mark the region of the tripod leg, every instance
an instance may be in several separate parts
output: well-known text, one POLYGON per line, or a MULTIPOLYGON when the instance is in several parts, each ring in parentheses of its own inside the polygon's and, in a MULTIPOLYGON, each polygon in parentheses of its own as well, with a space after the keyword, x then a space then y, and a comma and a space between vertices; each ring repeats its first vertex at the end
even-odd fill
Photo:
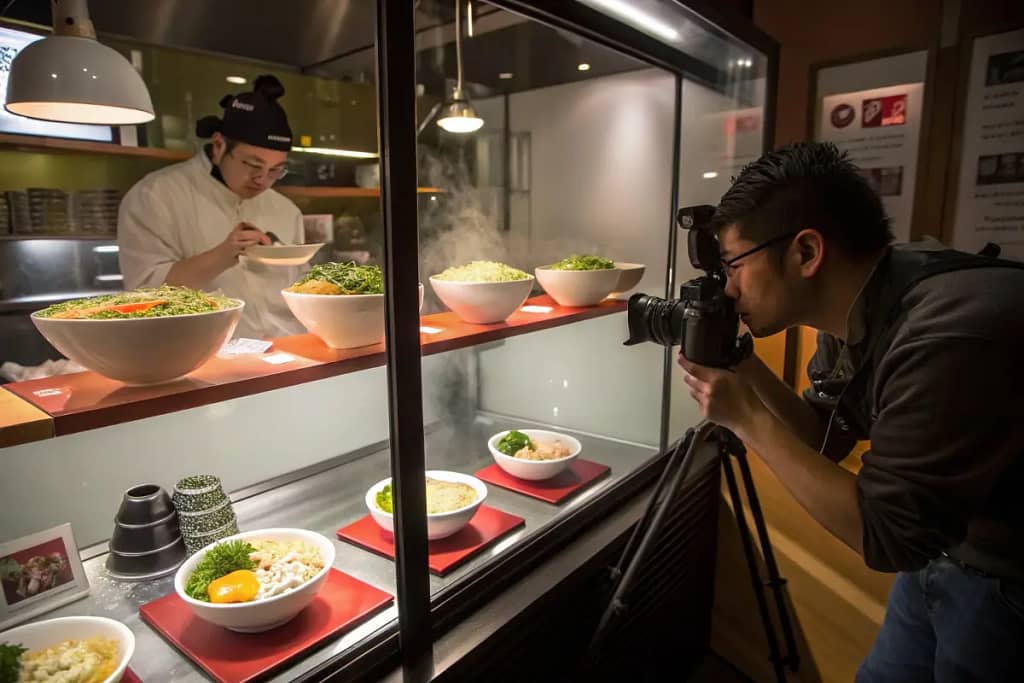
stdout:
POLYGON ((772 589, 787 650, 785 660, 791 671, 796 672, 799 668, 799 655, 784 593, 785 580, 781 577, 771 544, 745 452, 733 453, 739 464, 751 511, 753 516, 769 578, 768 585, 772 589))
POLYGON ((759 568, 757 564, 751 533, 746 521, 735 475, 727 454, 723 454, 722 462, 737 524, 741 539, 756 600, 769 646, 770 658, 774 668, 777 681, 785 682, 785 676, 782 658, 779 652, 779 646, 769 612, 759 568))
POLYGON ((654 518, 654 512, 662 498, 667 484, 683 458, 685 458, 695 433, 695 428, 689 428, 684 436, 677 444, 660 476, 654 491, 640 520, 635 526, 617 565, 611 571, 611 579, 613 583, 619 580, 626 564, 632 557, 637 547, 647 530, 649 524, 654 518))
MULTIPOLYGON (((708 433, 714 425, 705 422, 699 425, 688 442, 686 450, 680 461, 674 455, 670 460, 674 470, 663 473, 662 478, 669 481, 666 494, 658 501, 652 500, 638 526, 643 525, 649 516, 650 521, 636 545, 636 556, 630 557, 624 552, 619 567, 626 566, 616 587, 610 603, 603 614, 588 650, 588 662, 595 661, 600 648, 613 623, 626 609, 624 598, 631 588, 639 568, 643 566, 673 501, 688 473, 693 461, 693 455, 699 446, 704 443, 708 433)), ((680 442, 676 449, 676 453, 682 450, 684 443, 680 442)), ((664 482, 659 482, 660 489, 664 482)))

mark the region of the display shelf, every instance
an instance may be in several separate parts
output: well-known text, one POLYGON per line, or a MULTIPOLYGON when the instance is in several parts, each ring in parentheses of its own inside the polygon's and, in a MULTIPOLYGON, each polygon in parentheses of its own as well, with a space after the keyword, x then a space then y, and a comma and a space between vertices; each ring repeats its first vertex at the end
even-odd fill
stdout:
POLYGON ((100 234, 78 233, 56 234, 4 234, 0 235, 0 241, 48 240, 77 240, 100 241, 116 241, 117 238, 115 234, 100 234))
MULTIPOLYGON (((308 334, 275 339, 271 351, 281 363, 266 362, 266 356, 215 357, 182 380, 154 386, 130 386, 91 372, 78 373, 8 384, 5 389, 48 414, 53 419, 53 435, 60 436, 210 404, 384 365, 387 358, 383 344, 345 350, 330 349, 317 337, 308 334)), ((421 342, 423 355, 436 354, 625 311, 625 302, 609 299, 594 307, 580 308, 562 307, 543 294, 526 301, 528 311, 519 310, 502 323, 483 325, 465 323, 449 312, 423 316, 421 320, 421 342)), ((0 429, 0 442, 23 443, 14 437, 20 434, 44 438, 32 431, 26 431, 16 422, 0 429)))
POLYGON ((86 153, 136 157, 173 161, 185 160, 191 157, 195 152, 152 147, 135 147, 110 143, 39 136, 0 133, 0 148, 15 149, 26 151, 65 152, 86 153))
MULTIPOLYGON (((332 539, 336 550, 335 567, 391 595, 397 591, 394 561, 335 538, 335 528, 354 521, 368 512, 363 498, 368 486, 389 475, 390 452, 385 444, 378 443, 356 454, 341 457, 311 475, 275 485, 258 494, 230 494, 241 530, 287 527, 308 529, 332 539)), ((173 575, 150 581, 134 583, 115 581, 105 570, 106 555, 101 553, 83 562, 91 588, 88 597, 52 611, 40 619, 87 614, 115 619, 129 627, 137 638, 131 666, 143 681, 174 681, 186 683, 209 681, 199 668, 140 618, 139 607, 173 591, 173 575)), ((481 412, 468 424, 437 424, 426 433, 425 446, 428 466, 470 473, 493 461, 485 445, 488 436, 503 429, 539 426, 481 412), (452 449, 452 443, 473 444, 477 447, 452 449)), ((578 496, 559 508, 511 491, 489 487, 487 504, 524 519, 526 524, 506 538, 506 542, 493 545, 444 577, 430 575, 429 584, 432 595, 465 579, 494 558, 510 551, 517 541, 544 528, 563 516, 576 513, 588 497, 578 496)), ((610 467, 611 474, 593 487, 596 494, 621 483, 641 465, 657 455, 655 448, 557 427, 580 440, 587 457, 610 467)), ((308 650, 295 663, 271 677, 273 681, 293 681, 338 652, 355 646, 380 629, 392 628, 398 612, 393 604, 321 649, 308 650)), ((106 501, 113 516, 119 500, 106 501)), ((698 463, 694 470, 698 473, 705 465, 698 463)))

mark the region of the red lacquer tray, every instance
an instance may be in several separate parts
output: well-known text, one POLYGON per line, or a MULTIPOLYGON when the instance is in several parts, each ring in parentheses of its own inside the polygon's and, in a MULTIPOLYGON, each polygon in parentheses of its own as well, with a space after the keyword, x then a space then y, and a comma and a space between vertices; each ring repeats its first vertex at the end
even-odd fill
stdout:
POLYGON ((577 458, 568 468, 555 477, 546 480, 536 481, 525 480, 512 476, 495 463, 474 473, 476 477, 488 483, 554 504, 559 504, 609 473, 610 467, 587 460, 577 458))
MULTIPOLYGON (((503 536, 525 524, 525 519, 482 504, 468 525, 452 536, 429 542, 428 562, 431 573, 443 576, 459 566, 503 536)), ((338 529, 337 534, 339 538, 391 559, 395 558, 394 536, 383 529, 368 514, 351 524, 338 529)))
POLYGON ((316 599, 296 617, 284 625, 263 633, 243 634, 210 624, 196 616, 188 605, 173 593, 148 603, 140 608, 141 617, 214 679, 223 683, 244 683, 269 674, 300 654, 328 638, 355 626, 390 603, 393 596, 336 569, 332 569, 316 599))

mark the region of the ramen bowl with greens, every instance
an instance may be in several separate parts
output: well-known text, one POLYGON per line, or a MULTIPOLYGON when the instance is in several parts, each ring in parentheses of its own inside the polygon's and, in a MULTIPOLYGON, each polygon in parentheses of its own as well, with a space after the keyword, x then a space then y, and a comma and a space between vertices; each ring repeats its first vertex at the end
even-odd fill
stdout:
POLYGON ((38 330, 61 354, 82 366, 108 378, 135 385, 157 384, 176 380, 195 370, 211 358, 232 335, 241 316, 245 302, 182 287, 163 286, 158 288, 142 289, 59 303, 31 314, 31 319, 38 330))
POLYGON ((569 307, 584 307, 597 305, 614 290, 619 281, 620 271, 612 260, 599 256, 574 254, 560 261, 534 269, 537 279, 544 289, 559 305, 569 307))
POLYGON ((430 278, 431 285, 440 300, 462 320, 469 323, 484 324, 503 322, 522 305, 532 290, 534 278, 527 273, 499 262, 487 261, 474 261, 467 264, 451 267, 430 278))
MULTIPOLYGON (((310 333, 320 338, 327 346, 337 349, 357 348, 383 342, 385 322, 383 273, 378 265, 360 265, 351 263, 328 263, 315 266, 298 281, 281 292, 290 310, 310 333)), ((423 285, 419 286, 420 307, 423 301, 423 285)))

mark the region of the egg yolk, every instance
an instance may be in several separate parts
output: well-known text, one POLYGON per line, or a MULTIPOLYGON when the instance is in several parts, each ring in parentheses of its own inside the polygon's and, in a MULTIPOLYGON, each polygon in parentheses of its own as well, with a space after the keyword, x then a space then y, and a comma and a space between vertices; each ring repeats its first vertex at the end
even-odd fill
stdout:
POLYGON ((256 574, 249 570, 237 570, 211 582, 208 587, 208 592, 211 603, 235 603, 253 601, 258 593, 260 586, 256 574))

